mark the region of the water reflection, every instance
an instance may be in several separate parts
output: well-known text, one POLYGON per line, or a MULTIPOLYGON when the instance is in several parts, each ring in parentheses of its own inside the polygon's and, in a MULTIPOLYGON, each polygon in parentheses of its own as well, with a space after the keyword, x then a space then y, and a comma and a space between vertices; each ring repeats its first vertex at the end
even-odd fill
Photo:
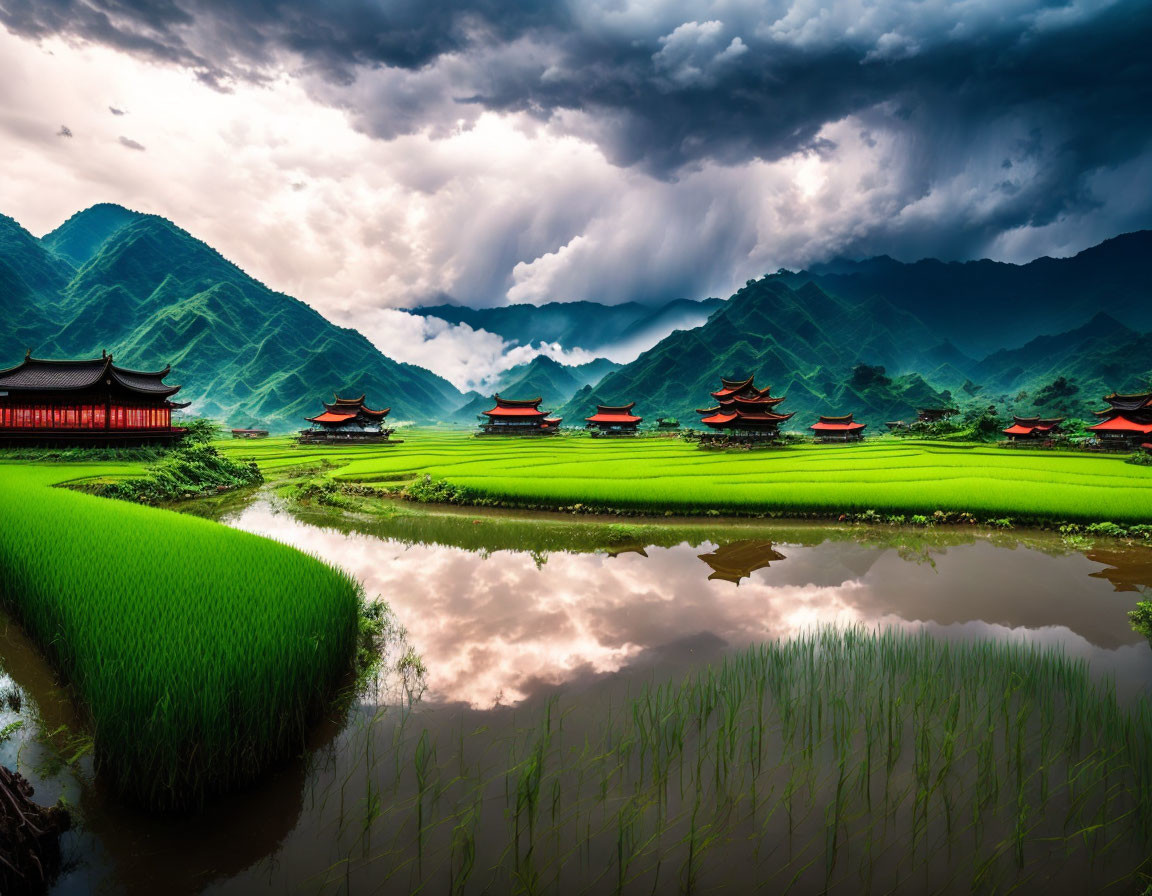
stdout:
POLYGON ((708 580, 724 580, 738 585, 742 579, 750 577, 754 571, 770 567, 771 562, 785 560, 784 555, 775 550, 771 541, 745 540, 727 544, 709 553, 699 555, 699 559, 705 562, 714 571, 708 576, 708 580))
POLYGON ((1111 561, 1113 571, 1131 568, 1124 556, 1096 559, 1052 544, 1026 545, 1011 539, 994 542, 964 534, 961 544, 917 548, 910 563, 905 546, 830 540, 800 545, 753 538, 723 545, 708 541, 616 553, 528 553, 504 550, 482 552, 318 528, 259 501, 227 521, 232 525, 273 537, 339 563, 390 603, 429 668, 429 700, 483 707, 519 701, 556 685, 586 682, 646 662, 659 650, 669 667, 691 662, 699 638, 731 647, 793 635, 818 624, 928 625, 951 637, 1017 637, 1058 646, 1117 676, 1126 690, 1141 689, 1152 679, 1152 657, 1143 638, 1130 630, 1126 614, 1133 602, 1100 567, 1111 561))

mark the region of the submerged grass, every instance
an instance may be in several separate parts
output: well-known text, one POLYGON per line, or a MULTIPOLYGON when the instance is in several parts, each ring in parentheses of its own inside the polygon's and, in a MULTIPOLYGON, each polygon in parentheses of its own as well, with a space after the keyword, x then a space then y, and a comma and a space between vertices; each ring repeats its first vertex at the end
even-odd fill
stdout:
POLYGON ((299 743, 305 726, 353 666, 358 636, 359 587, 352 578, 291 548, 203 520, 49 487, 63 480, 131 476, 138 468, 97 465, 39 466, 0 464, 0 600, 49 654, 76 693, 91 725, 98 771, 121 792, 150 807, 181 808, 246 781, 299 743))
POLYGON ((982 444, 918 442, 882 439, 851 446, 800 445, 754 452, 705 452, 677 439, 595 440, 576 436, 547 439, 476 439, 466 432, 406 432, 404 444, 380 448, 296 447, 287 440, 220 449, 252 456, 264 471, 303 466, 338 465, 325 474, 345 483, 394 483, 444 480, 444 500, 543 507, 593 506, 654 513, 685 512, 769 513, 774 512, 850 513, 873 510, 884 513, 931 513, 936 510, 967 512, 984 517, 1086 521, 1146 522, 1152 519, 1152 468, 1126 464, 1123 457, 1022 449, 1010 451, 982 444))
POLYGON ((374 794, 382 795, 331 883, 355 890, 387 883, 391 892, 754 892, 1098 892, 1107 885, 1127 893, 1148 872, 1152 843, 1152 713, 1146 701, 1122 707, 1110 683, 1093 680, 1084 662, 1025 643, 947 643, 918 633, 821 629, 790 641, 755 646, 679 681, 653 681, 610 699, 552 697, 516 726, 465 728, 405 713, 398 719, 377 712, 364 735, 395 750, 394 762, 366 762, 359 771, 374 794))

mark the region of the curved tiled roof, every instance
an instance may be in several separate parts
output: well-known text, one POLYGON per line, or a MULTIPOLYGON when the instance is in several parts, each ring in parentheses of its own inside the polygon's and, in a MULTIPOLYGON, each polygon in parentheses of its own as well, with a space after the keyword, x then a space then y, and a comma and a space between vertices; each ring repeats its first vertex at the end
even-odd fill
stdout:
POLYGON ((111 355, 96 359, 72 360, 37 359, 27 355, 21 364, 0 372, 0 391, 61 391, 83 389, 94 386, 102 379, 112 379, 130 391, 164 397, 174 395, 182 387, 163 384, 163 379, 170 371, 170 367, 154 372, 139 371, 115 366, 111 355))

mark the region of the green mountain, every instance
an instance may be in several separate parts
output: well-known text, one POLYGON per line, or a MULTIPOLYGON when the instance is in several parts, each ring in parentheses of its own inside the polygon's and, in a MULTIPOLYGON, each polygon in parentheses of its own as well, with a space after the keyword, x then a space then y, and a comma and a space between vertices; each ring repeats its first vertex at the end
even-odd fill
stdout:
POLYGON ((1020 348, 995 352, 980 362, 973 376, 983 387, 982 395, 990 395, 1012 406, 1020 414, 1031 411, 1056 412, 1085 417, 1102 406, 1100 397, 1112 391, 1137 392, 1152 387, 1152 333, 1140 333, 1125 326, 1107 313, 1100 312, 1079 328, 1060 334, 1039 336, 1020 348), (1044 387, 1062 378, 1075 389, 1056 405, 1039 399, 1044 387))
POLYGON ((654 341, 677 328, 685 329, 697 326, 724 303, 720 299, 709 298, 700 301, 680 299, 652 305, 633 302, 611 305, 585 301, 548 303, 541 305, 517 304, 492 308, 473 308, 455 305, 426 306, 410 309, 413 314, 439 318, 454 324, 463 324, 497 334, 512 344, 532 346, 542 343, 558 343, 567 349, 581 348, 591 352, 647 339, 654 341))
POLYGON ((718 388, 720 377, 741 378, 753 373, 759 386, 773 386, 773 394, 788 396, 780 410, 796 412, 788 428, 803 429, 819 414, 856 413, 858 419, 878 425, 888 420, 909 418, 917 406, 946 403, 952 396, 933 387, 918 371, 940 368, 949 356, 949 347, 940 343, 918 318, 879 299, 851 303, 829 295, 811 283, 795 291, 776 278, 766 278, 743 287, 700 328, 675 332, 591 389, 581 391, 559 412, 571 421, 593 412, 595 405, 637 402, 637 413, 651 419, 665 415, 677 416, 689 427, 698 418, 693 409, 713 404, 709 393, 718 388), (854 374, 854 367, 869 364, 867 375, 854 374))
POLYGON ((509 398, 531 398, 542 397, 544 401, 542 407, 552 409, 565 402, 586 383, 577 378, 568 367, 545 355, 538 355, 529 363, 513 369, 506 374, 497 391, 509 398))
POLYGON ((794 289, 812 281, 829 293, 850 301, 866 301, 879 295, 896 307, 913 312, 936 333, 946 333, 965 353, 982 355, 1004 348, 1021 346, 1040 334, 1063 332, 1078 326, 1102 309, 1129 325, 1152 330, 1152 230, 1120 235, 1067 259, 1041 258, 1020 266, 985 260, 956 263, 928 259, 908 264, 883 256, 862 261, 836 261, 796 273, 783 271, 771 276, 794 289))
POLYGON ((16 324, 0 333, 0 358, 16 363, 28 347, 41 357, 93 356, 106 348, 125 366, 144 368, 174 367, 170 380, 183 386, 180 398, 194 402, 189 412, 212 416, 235 425, 260 424, 281 431, 296 429, 333 393, 367 394, 373 404, 393 407, 392 420, 422 420, 451 411, 463 398, 450 383, 422 368, 389 360, 357 331, 337 327, 303 302, 267 288, 202 242, 165 219, 104 205, 80 213, 38 242, 10 219, 0 220, 0 277, 12 270, 2 289, 5 315, 16 324))

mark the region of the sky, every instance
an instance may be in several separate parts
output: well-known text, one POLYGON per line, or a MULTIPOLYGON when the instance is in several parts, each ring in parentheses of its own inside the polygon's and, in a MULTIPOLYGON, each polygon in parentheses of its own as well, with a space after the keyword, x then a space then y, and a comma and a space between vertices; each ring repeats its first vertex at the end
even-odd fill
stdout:
POLYGON ((1073 253, 1115 234, 1152 225, 1152 5, 1143 0, 570 0, 558 3, 498 0, 0 0, 0 209, 40 235, 91 203, 107 201, 167 216, 270 285, 346 323, 392 319, 383 311, 448 300, 480 306, 586 299, 607 302, 726 296, 750 277, 842 256, 1027 259, 1073 253))

